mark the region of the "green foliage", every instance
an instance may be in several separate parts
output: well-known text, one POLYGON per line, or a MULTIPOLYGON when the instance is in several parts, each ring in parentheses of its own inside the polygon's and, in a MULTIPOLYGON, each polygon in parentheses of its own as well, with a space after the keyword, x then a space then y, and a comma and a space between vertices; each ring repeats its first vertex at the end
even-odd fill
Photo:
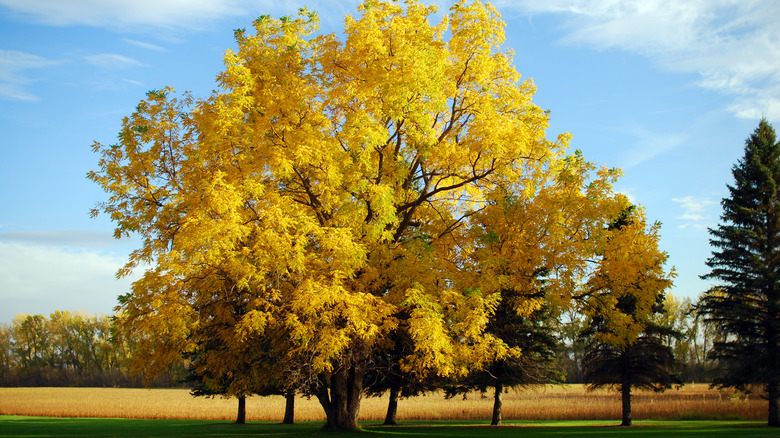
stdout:
POLYGON ((723 211, 719 226, 710 230, 713 252, 707 263, 711 271, 702 278, 717 280, 717 285, 704 294, 700 301, 700 312, 719 329, 721 340, 715 344, 710 358, 717 360, 719 375, 713 382, 720 387, 733 387, 749 392, 752 385, 762 385, 769 398, 769 425, 780 426, 780 278, 780 159, 780 145, 777 141, 775 129, 763 118, 756 129, 746 141, 744 155, 732 169, 734 184, 728 186, 730 196, 722 201, 723 211))
POLYGON ((657 326, 651 325, 631 344, 621 349, 607 343, 592 343, 584 359, 586 378, 592 389, 608 386, 616 386, 620 391, 625 384, 633 388, 645 389, 659 392, 669 388, 673 385, 682 383, 674 373, 675 367, 674 357, 670 348, 663 343, 663 337, 668 335, 669 331, 657 326))
POLYGON ((447 397, 453 397, 458 394, 464 395, 476 389, 484 394, 491 388, 494 399, 492 425, 502 425, 502 392, 512 388, 561 382, 563 377, 558 370, 556 352, 559 346, 558 341, 553 332, 554 326, 554 318, 548 306, 543 306, 527 315, 519 315, 513 305, 513 301, 519 298, 516 291, 502 289, 502 300, 486 327, 486 331, 504 342, 509 348, 516 349, 520 354, 494 360, 486 364, 482 369, 478 369, 444 387, 447 397))

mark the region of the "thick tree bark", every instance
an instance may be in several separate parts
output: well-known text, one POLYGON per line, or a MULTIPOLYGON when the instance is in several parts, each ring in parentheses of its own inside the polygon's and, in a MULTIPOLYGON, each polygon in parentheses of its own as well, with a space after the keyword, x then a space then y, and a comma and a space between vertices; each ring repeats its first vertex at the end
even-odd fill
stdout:
POLYGON ((399 396, 400 392, 400 388, 394 385, 390 390, 390 394, 388 406, 385 420, 383 424, 386 425, 397 425, 397 409, 399 396))
POLYGON ((359 362, 346 366, 342 366, 329 375, 322 374, 319 379, 320 385, 315 395, 326 413, 327 427, 334 430, 358 430, 358 418, 363 389, 363 380, 365 372, 365 363, 359 362))
POLYGON ((631 405, 631 385, 624 381, 621 388, 622 402, 622 421, 621 426, 631 426, 632 422, 631 405))
POLYGON ((499 381, 495 386, 493 412, 491 424, 493 426, 500 426, 502 423, 502 404, 503 384, 499 381))
POLYGON ((293 388, 287 390, 285 397, 286 397, 285 412, 283 422, 283 424, 294 424, 294 417, 295 395, 295 389, 291 389, 293 388))
POLYGON ((238 397, 238 411, 236 421, 237 424, 245 424, 246 420, 246 397, 242 395, 238 397))

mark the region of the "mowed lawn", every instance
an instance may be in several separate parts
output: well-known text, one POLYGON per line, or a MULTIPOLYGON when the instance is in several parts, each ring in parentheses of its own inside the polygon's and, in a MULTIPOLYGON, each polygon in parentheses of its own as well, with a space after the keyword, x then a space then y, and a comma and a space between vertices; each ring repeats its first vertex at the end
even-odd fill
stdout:
POLYGON ((364 422, 362 431, 339 433, 323 430, 321 422, 302 422, 292 425, 264 422, 257 422, 239 425, 224 421, 208 420, 150 420, 128 419, 33 417, 20 416, 0 416, 0 436, 33 437, 86 437, 93 436, 136 437, 230 437, 253 436, 260 437, 327 436, 338 436, 461 437, 602 437, 705 437, 709 438, 726 437, 780 437, 780 431, 768 428, 759 422, 739 421, 641 421, 629 428, 614 426, 614 422, 594 421, 548 421, 512 422, 500 427, 490 427, 485 422, 461 421, 415 421, 399 426, 382 426, 375 422, 364 422))
MULTIPOLYGON (((767 402, 754 396, 747 398, 708 389, 707 385, 697 384, 660 394, 639 392, 634 399, 635 426, 629 428, 615 427, 620 421, 620 400, 616 393, 609 391, 588 392, 582 385, 558 385, 510 392, 504 396, 504 427, 489 427, 493 398, 474 393, 465 398, 446 399, 439 393, 400 400, 398 418, 401 426, 381 426, 387 404, 387 397, 364 399, 361 411, 362 430, 348 436, 384 435, 445 437, 450 436, 649 436, 702 436, 711 437, 770 436, 780 437, 780 431, 765 427, 767 402)), ((0 388, 0 436, 330 436, 334 434, 322 430, 324 416, 316 400, 301 397, 296 400, 296 425, 280 425, 284 409, 283 397, 252 397, 247 401, 247 425, 233 425, 237 406, 236 399, 194 398, 184 389, 49 388, 0 388)))

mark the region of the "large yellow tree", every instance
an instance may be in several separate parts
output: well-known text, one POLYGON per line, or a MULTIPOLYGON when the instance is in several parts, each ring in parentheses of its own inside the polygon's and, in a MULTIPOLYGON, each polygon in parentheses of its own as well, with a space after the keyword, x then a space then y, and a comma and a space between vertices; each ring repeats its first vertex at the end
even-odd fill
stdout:
POLYGON ((228 318, 235 335, 221 337, 239 343, 273 329, 289 358, 305 362, 303 380, 323 406, 330 428, 356 428, 364 377, 373 352, 386 347, 389 332, 403 327, 415 344, 401 365, 418 373, 457 374, 513 352, 483 329, 501 294, 492 287, 474 288, 468 261, 467 225, 501 187, 531 187, 543 169, 558 169, 569 138, 547 139, 548 114, 532 103, 533 83, 520 80, 509 52, 502 49, 504 25, 491 5, 458 1, 437 25, 429 22, 436 9, 412 0, 404 2, 365 1, 355 17, 347 17, 343 36, 317 34, 317 15, 302 9, 297 17, 258 18, 252 32, 236 31, 237 48, 225 54, 225 70, 218 77, 219 89, 203 100, 167 89, 151 92, 124 121, 117 145, 93 145, 101 158, 99 168, 88 176, 111 195, 93 211, 108 214, 116 224, 116 236, 139 235, 142 242, 120 274, 144 267, 145 272, 120 304, 122 324, 138 336, 139 362, 149 374, 162 369, 182 352, 198 350, 197 334, 216 319, 228 318), (241 297, 241 313, 230 315, 230 300, 216 299, 219 294, 241 297))

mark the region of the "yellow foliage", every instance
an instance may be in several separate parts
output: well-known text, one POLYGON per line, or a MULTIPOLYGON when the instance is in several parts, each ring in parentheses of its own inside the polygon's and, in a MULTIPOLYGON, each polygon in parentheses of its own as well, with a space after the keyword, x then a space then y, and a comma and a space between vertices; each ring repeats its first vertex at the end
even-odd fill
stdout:
POLYGON ((586 301, 588 314, 603 319, 605 329, 597 334, 597 340, 621 348, 632 344, 654 317, 654 306, 661 304, 664 293, 672 284, 672 280, 675 276, 674 269, 666 270, 664 266, 668 257, 666 253, 659 250, 658 245, 660 224, 647 226, 642 209, 632 210, 629 215, 616 226, 612 226, 599 238, 598 251, 600 258, 597 266, 588 281, 586 301), (622 308, 618 301, 630 302, 630 309, 622 308))
MULTIPOLYGON (((107 213, 116 224, 115 236, 138 235, 142 242, 119 275, 148 264, 150 268, 120 305, 124 326, 142 337, 140 365, 153 374, 182 351, 195 351, 212 335, 226 343, 226 357, 241 359, 255 343, 269 343, 290 361, 305 359, 310 373, 329 373, 368 358, 364 352, 384 345, 392 330, 408 330, 416 346, 404 365, 444 375, 462 373, 491 359, 520 354, 483 330, 501 298, 501 288, 514 288, 529 295, 542 286, 537 274, 543 268, 547 300, 564 307, 588 272, 586 260, 598 243, 613 256, 601 268, 624 282, 621 247, 599 237, 605 222, 615 217, 627 201, 610 191, 619 171, 595 168, 577 153, 566 156, 570 135, 547 140, 548 114, 531 102, 535 88, 531 80, 521 81, 509 51, 502 49, 505 27, 494 8, 480 2, 456 2, 438 25, 429 22, 436 9, 413 1, 366 1, 346 20, 343 36, 317 34, 317 16, 303 9, 297 18, 256 19, 253 32, 236 31, 237 48, 224 53, 225 70, 217 77, 220 89, 206 99, 175 95, 172 88, 151 92, 124 121, 117 145, 93 145, 100 158, 99 169, 87 175, 110 195, 92 211, 107 213), (485 244, 491 232, 501 239, 485 244)), ((513 302, 518 315, 528 315, 542 306, 541 297, 513 302)), ((233 376, 226 358, 204 356, 233 376)))

